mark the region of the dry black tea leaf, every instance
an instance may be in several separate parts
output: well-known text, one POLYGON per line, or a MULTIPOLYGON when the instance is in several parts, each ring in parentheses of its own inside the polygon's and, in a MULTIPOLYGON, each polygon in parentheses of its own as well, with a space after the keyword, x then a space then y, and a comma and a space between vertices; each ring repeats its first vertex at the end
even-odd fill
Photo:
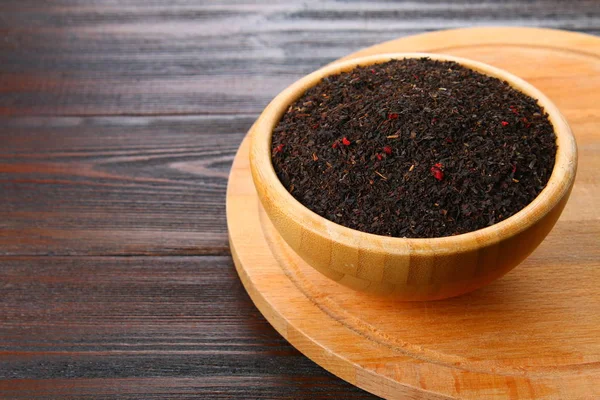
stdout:
POLYGON ((546 114, 533 98, 511 88, 509 84, 451 62, 424 59, 395 60, 354 70, 325 78, 291 105, 274 130, 272 140, 272 161, 279 179, 298 201, 321 216, 344 226, 370 233, 396 237, 429 238, 460 234, 483 228, 508 218, 529 204, 546 185, 553 169, 556 152, 555 134, 546 114))

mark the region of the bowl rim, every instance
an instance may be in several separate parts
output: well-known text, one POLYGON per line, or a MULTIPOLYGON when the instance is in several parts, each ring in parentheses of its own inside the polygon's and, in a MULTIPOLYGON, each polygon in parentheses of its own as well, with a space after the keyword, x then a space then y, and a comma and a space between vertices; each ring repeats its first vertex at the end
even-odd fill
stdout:
POLYGON ((342 245, 360 249, 360 251, 404 255, 408 253, 422 255, 441 255, 473 250, 495 244, 520 233, 537 223, 556 206, 571 189, 577 166, 577 149, 575 139, 567 122, 555 104, 537 88, 520 78, 499 68, 480 62, 464 58, 441 54, 411 52, 407 53, 388 53, 368 56, 332 63, 296 81, 273 99, 258 118, 251 130, 250 166, 255 185, 263 184, 272 203, 278 210, 303 228, 325 239, 333 240, 342 245), (546 186, 531 203, 510 217, 493 225, 477 230, 453 236, 430 238, 408 238, 390 237, 364 232, 335 223, 313 212, 293 197, 282 184, 276 174, 271 161, 271 140, 273 130, 290 105, 324 77, 348 71, 358 66, 367 66, 395 59, 426 58, 442 61, 453 61, 483 74, 501 79, 516 89, 536 99, 548 115, 556 136, 557 150, 554 168, 546 186))

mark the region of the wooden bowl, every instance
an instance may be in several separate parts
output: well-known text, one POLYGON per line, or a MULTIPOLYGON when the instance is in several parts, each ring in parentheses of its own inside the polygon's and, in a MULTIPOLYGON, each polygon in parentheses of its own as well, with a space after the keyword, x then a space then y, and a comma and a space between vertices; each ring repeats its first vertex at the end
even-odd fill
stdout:
POLYGON ((444 55, 417 53, 398 53, 365 57, 329 65, 299 80, 283 91, 270 103, 253 126, 250 154, 250 163, 254 184, 265 212, 283 239, 303 260, 326 276, 353 289, 392 296, 402 300, 431 300, 452 297, 477 289, 504 275, 521 262, 539 245, 557 221, 569 197, 576 173, 577 151, 575 140, 568 124, 557 108, 544 94, 523 80, 505 71, 476 61, 444 55), (504 80, 516 89, 536 99, 548 114, 557 136, 557 152, 555 166, 546 187, 528 206, 509 218, 486 228, 460 235, 438 238, 393 238, 366 233, 342 226, 321 217, 304 206, 289 193, 278 179, 271 162, 271 140, 272 132, 289 105, 324 77, 350 70, 356 67, 397 59, 422 57, 455 62, 484 74, 504 80))

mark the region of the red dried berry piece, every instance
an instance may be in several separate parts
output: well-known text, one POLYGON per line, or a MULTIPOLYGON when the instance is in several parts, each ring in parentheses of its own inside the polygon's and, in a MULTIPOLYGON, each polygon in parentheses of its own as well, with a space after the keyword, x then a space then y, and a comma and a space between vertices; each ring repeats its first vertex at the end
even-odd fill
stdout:
POLYGON ((509 125, 509 122, 505 121, 503 121, 501 122, 502 126, 506 126, 509 125))
POLYGON ((518 114, 518 108, 517 110, 516 106, 512 105, 509 107, 511 111, 515 114, 518 114))
POLYGON ((376 155, 377 159, 381 161, 383 157, 382 156, 381 154, 377 153, 376 155))
POLYGON ((351 144, 350 140, 349 140, 345 137, 343 137, 342 142, 343 145, 348 146, 351 144))
POLYGON ((340 146, 339 145, 338 141, 336 141, 332 144, 332 148, 335 149, 336 149, 340 146))
POLYGON ((512 171, 513 175, 515 173, 517 169, 517 165, 515 163, 512 167, 512 171))
POLYGON ((279 144, 275 149, 274 151, 276 154, 282 152, 284 147, 284 144, 279 144))
POLYGON ((445 141, 448 143, 453 143, 454 141, 452 138, 448 137, 446 139, 445 137, 445 141))
POLYGON ((383 150, 387 155, 391 155, 392 153, 392 148, 389 146, 385 146, 384 148, 383 146, 383 150))
POLYGON ((390 120, 394 120, 398 118, 398 113, 389 113, 388 115, 388 119, 390 120))
POLYGON ((443 180, 444 176, 444 173, 441 168, 442 168, 442 164, 438 163, 435 164, 435 165, 431 167, 430 171, 431 173, 434 177, 436 179, 439 181, 443 180))

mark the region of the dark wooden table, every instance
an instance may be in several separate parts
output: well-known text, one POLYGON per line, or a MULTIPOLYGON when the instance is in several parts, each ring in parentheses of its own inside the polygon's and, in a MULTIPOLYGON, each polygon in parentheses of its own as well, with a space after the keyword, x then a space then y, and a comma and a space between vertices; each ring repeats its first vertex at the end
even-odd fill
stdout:
POLYGON ((530 25, 600 33, 600 7, 596 1, 567 1, 451 2, 426 0, 408 3, 380 2, 267 2, 255 4, 185 0, 52 0, 2 0, 0 15, 0 293, 0 398, 228 398, 365 398, 369 395, 324 371, 285 342, 255 309, 237 277, 228 249, 224 202, 228 171, 237 147, 258 113, 276 93, 299 77, 343 55, 378 42, 424 31, 473 25, 530 25))

